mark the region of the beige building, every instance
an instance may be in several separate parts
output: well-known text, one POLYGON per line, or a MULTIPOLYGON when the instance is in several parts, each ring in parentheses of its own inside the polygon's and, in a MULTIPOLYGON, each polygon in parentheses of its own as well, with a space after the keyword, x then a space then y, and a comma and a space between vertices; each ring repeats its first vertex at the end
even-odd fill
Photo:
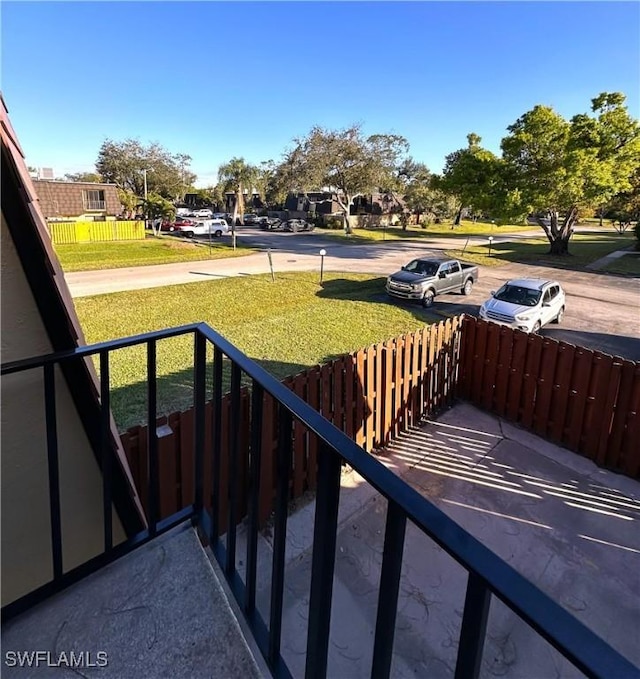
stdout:
POLYGON ((114 218, 122 213, 123 208, 118 197, 117 188, 115 184, 58 181, 54 180, 34 180, 33 184, 39 203, 41 212, 46 220, 81 220, 86 221, 101 220, 109 217, 114 218))
MULTIPOLYGON (((86 343, 59 263, 52 247, 45 220, 3 100, 0 107, 2 148, 1 281, 1 340, 2 364, 77 347, 86 343)), ((47 434, 43 367, 3 376, 1 384, 1 414, 2 460, 1 464, 2 606, 50 581, 53 574, 50 497, 49 474, 51 439, 47 434)), ((55 422, 57 434, 63 573, 103 551, 102 478, 100 468, 101 445, 90 432, 99 430, 100 407, 97 377, 92 363, 86 359, 78 359, 55 367, 55 422)), ((108 449, 113 461, 113 544, 142 529, 144 519, 113 421, 108 449)))

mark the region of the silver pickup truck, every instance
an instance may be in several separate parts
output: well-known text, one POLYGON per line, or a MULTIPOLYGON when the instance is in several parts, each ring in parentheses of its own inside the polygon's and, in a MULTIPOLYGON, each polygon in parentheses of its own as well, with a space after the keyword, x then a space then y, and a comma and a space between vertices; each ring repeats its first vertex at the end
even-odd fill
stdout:
POLYGON ((478 266, 462 263, 457 260, 426 258, 424 259, 415 259, 387 278, 386 287, 387 293, 394 297, 410 300, 419 300, 424 307, 430 307, 437 295, 450 292, 459 292, 464 295, 469 295, 478 276, 478 266))

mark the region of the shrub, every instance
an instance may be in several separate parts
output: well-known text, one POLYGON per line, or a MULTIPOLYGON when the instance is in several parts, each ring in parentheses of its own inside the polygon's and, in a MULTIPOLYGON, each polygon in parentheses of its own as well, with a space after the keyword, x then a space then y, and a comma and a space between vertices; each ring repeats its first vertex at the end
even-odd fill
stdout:
POLYGON ((324 217, 324 228, 335 230, 339 230, 344 228, 343 222, 342 218, 338 217, 324 217))

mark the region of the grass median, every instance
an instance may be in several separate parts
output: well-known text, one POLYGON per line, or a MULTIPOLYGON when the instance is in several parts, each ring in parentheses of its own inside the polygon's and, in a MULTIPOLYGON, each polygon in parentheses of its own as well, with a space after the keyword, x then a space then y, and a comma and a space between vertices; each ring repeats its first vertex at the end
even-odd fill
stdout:
MULTIPOLYGON (((425 310, 419 305, 391 302, 384 291, 385 278, 366 274, 325 274, 323 285, 319 284, 317 273, 286 273, 277 275, 274 283, 268 275, 234 278, 76 299, 75 303, 88 344, 199 321, 206 322, 276 377, 280 379, 332 358, 421 327, 426 323, 442 320, 437 314, 425 310)), ((146 355, 144 346, 118 350, 112 353, 110 371, 113 411, 120 431, 146 420, 146 355)), ((193 337, 179 337, 158 342, 158 413, 163 414, 191 407, 193 378, 193 337)))
POLYGON ((489 236, 498 237, 505 234, 533 231, 537 227, 530 225, 505 225, 501 226, 488 222, 475 222, 463 220, 460 225, 454 227, 451 223, 429 224, 424 228, 415 225, 409 226, 405 229, 398 225, 386 227, 379 226, 361 227, 355 229, 351 235, 345 235, 343 229, 332 229, 318 228, 318 232, 342 243, 360 244, 383 241, 416 240, 427 239, 435 237, 442 238, 461 238, 471 236, 489 236))
POLYGON ((153 265, 190 261, 196 261, 243 256, 255 252, 251 248, 238 244, 234 252, 230 236, 203 242, 171 236, 147 236, 144 240, 89 243, 65 244, 56 245, 55 250, 64 271, 68 272, 153 265))

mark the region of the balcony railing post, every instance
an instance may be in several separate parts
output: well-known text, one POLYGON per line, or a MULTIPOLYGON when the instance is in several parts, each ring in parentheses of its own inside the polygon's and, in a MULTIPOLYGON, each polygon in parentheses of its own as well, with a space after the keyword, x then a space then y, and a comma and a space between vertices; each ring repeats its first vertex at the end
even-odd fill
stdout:
POLYGON ((112 471, 111 458, 112 454, 111 443, 110 379, 109 368, 109 352, 105 350, 100 352, 100 383, 101 395, 100 400, 101 412, 100 416, 101 424, 101 458, 103 489, 103 524, 105 552, 111 550, 113 545, 112 524, 112 471))
POLYGON ((271 597, 268 654, 268 662, 272 668, 276 665, 280 656, 281 632, 284 588, 284 581, 286 542, 286 530, 289 495, 289 486, 292 456, 292 415, 283 404, 279 404, 277 463, 277 483, 274 528, 271 597))
POLYGON ((318 464, 317 493, 313 541, 312 569, 309 606, 309 619, 307 635, 307 650, 305 679, 322 679, 326 676, 330 626, 333 582, 336 546, 340 489, 341 457, 325 445, 320 445, 317 456, 318 464))
POLYGON ((255 379, 252 384, 251 419, 250 458, 248 495, 248 526, 246 584, 244 608, 247 614, 253 613, 255 607, 256 582, 257 566, 257 549, 259 522, 260 477, 262 450, 262 431, 264 391, 255 379))
POLYGON ((390 675, 397 610, 397 606, 406 527, 406 516, 397 504, 389 500, 387 514, 382 566, 380 579, 378 605, 375 635, 372 670, 371 675, 372 679, 387 679, 390 675))
POLYGON ((215 544, 220 533, 219 518, 220 504, 219 500, 220 488, 220 481, 222 428, 222 397, 223 387, 222 383, 223 367, 223 355, 219 347, 214 347, 213 366, 213 410, 212 415, 213 421, 212 425, 213 433, 211 503, 211 530, 209 538, 211 546, 215 544))
POLYGON ((460 636, 456 668, 455 679, 475 679, 479 676, 483 650, 486 634, 486 628, 490 604, 491 593, 483 580, 473 572, 469 572, 465 603, 460 636))
POLYGON ((241 410, 240 395, 241 383, 241 372, 235 361, 231 367, 231 400, 229 440, 230 444, 229 455, 229 471, 227 495, 228 499, 228 512, 226 549, 226 560, 225 571, 229 577, 235 569, 238 492, 238 461, 240 449, 241 422, 240 418, 241 410))
POLYGON ((54 580, 59 579, 63 573, 60 496, 58 447, 56 406, 54 364, 48 363, 44 367, 45 416, 47 447, 51 536, 52 558, 54 580))
POLYGON ((194 470, 195 504, 192 522, 196 526, 201 520, 201 513, 203 509, 204 471, 205 410, 206 386, 206 338, 199 332, 195 332, 195 338, 194 359, 195 363, 194 382, 194 426, 195 466, 194 470))
POLYGON ((148 410, 147 417, 148 437, 149 483, 149 529, 151 536, 155 536, 157 532, 157 525, 159 518, 159 480, 158 457, 158 446, 156 426, 157 414, 157 377, 156 340, 149 340, 147 344, 147 400, 148 410))

